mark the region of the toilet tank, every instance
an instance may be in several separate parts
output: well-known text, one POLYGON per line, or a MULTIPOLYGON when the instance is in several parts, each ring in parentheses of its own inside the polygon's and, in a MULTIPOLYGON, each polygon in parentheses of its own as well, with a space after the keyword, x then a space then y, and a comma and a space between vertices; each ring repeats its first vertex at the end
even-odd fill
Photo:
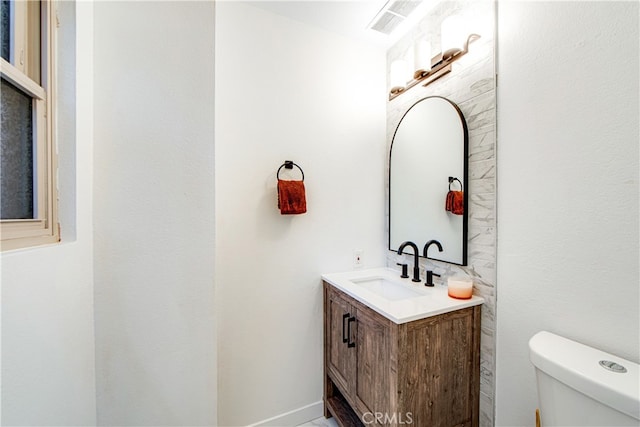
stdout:
POLYGON ((545 331, 533 335, 529 342, 531 362, 535 365, 541 423, 542 427, 561 426, 640 426, 640 366, 635 363, 545 331))

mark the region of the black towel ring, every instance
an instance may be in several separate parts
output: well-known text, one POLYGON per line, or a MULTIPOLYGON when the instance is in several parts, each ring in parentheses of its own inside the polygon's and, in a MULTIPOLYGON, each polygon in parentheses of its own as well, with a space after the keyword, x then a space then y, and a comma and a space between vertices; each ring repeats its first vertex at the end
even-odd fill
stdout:
POLYGON ((300 171, 302 175, 302 181, 304 181, 304 173, 300 166, 289 160, 285 160, 285 161, 279 168, 277 172, 277 179, 279 179, 279 174, 281 170, 283 167, 287 169, 293 169, 293 166, 296 166, 300 171))
POLYGON ((448 177, 449 187, 449 191, 451 191, 451 184, 455 181, 457 181, 459 183, 460 187, 460 191, 464 190, 463 189, 463 186, 461 182, 458 178, 449 176, 451 177, 448 177))

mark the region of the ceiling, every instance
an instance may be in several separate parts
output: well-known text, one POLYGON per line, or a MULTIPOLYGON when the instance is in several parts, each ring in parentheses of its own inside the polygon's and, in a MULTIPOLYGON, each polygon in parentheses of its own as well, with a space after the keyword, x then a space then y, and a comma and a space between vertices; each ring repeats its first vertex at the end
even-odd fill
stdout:
MULTIPOLYGON (((266 0, 246 1, 248 4, 279 15, 349 37, 367 42, 383 48, 387 48, 397 41, 400 36, 406 32, 401 27, 389 37, 375 31, 367 29, 368 25, 387 2, 387 0, 357 0, 353 1, 339 0, 282 0, 278 1, 266 0)), ((418 10, 412 15, 423 16, 426 11, 421 5, 422 14, 418 10)), ((411 25, 408 21, 405 27, 409 28, 411 25)), ((424 1, 425 5, 433 2, 424 1)))

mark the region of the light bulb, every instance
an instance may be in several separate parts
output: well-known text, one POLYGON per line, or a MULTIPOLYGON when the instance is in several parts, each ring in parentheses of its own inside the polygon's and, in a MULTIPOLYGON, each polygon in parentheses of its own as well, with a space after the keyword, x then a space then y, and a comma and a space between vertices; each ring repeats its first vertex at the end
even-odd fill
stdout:
POLYGON ((409 77, 411 73, 410 71, 409 64, 404 60, 397 60, 392 62, 390 69, 390 80, 391 88, 396 88, 398 87, 405 88, 409 77))
POLYGON ((429 72, 431 69, 431 62, 432 56, 430 43, 426 40, 418 40, 414 46, 415 69, 414 78, 418 78, 429 72))
POLYGON ((462 17, 458 15, 453 15, 448 17, 442 22, 441 29, 441 45, 443 58, 449 58, 459 52, 465 50, 467 42, 468 35, 466 31, 465 23, 462 17))

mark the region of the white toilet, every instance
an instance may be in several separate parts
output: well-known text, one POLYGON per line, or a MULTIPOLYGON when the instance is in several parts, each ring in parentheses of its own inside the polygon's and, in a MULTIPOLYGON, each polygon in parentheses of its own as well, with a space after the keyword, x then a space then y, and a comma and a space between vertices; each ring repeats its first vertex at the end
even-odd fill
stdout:
POLYGON ((561 426, 598 426, 602 427, 627 426, 640 426, 640 365, 545 331, 533 335, 529 342, 531 362, 535 365, 541 423, 542 427, 561 426))

